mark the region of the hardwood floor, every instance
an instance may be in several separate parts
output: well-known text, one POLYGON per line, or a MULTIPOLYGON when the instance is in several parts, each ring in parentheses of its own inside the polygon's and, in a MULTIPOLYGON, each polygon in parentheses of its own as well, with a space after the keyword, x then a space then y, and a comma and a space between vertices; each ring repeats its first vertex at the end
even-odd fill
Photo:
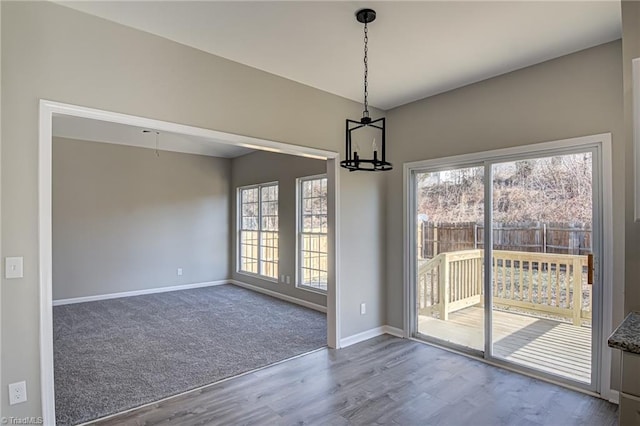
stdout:
POLYGON ((617 424, 617 406, 602 400, 511 372, 419 342, 387 336, 381 336, 341 350, 322 350, 115 417, 96 423, 100 425, 290 425, 299 424, 322 425, 491 425, 582 425, 604 426, 617 424))

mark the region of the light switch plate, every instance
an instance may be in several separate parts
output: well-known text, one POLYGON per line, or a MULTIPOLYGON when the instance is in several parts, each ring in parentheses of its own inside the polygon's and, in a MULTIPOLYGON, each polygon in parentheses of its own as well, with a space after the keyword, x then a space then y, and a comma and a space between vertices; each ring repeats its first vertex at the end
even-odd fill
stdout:
POLYGON ((5 257, 5 279, 12 279, 23 278, 23 257, 5 257))

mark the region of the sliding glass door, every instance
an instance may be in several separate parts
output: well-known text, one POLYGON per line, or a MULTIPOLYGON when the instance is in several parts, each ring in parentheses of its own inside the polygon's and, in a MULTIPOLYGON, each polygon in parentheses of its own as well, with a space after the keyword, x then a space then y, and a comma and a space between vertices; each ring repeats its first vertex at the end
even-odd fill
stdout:
POLYGON ((592 356, 592 280, 587 270, 592 253, 593 203, 593 157, 590 151, 496 163, 492 165, 492 230, 493 234, 492 269, 492 353, 494 357, 552 375, 587 384, 591 384, 592 356))
POLYGON ((484 221, 484 166, 453 168, 430 172, 419 172, 415 174, 416 259, 417 333, 431 338, 480 352, 484 351, 483 269, 484 253, 482 245, 482 229, 484 221))
POLYGON ((414 310, 410 317, 410 326, 415 337, 467 351, 515 368, 592 390, 597 390, 598 342, 600 294, 594 274, 601 238, 601 186, 599 182, 599 145, 592 145, 496 155, 457 165, 449 159, 446 167, 436 161, 411 169, 408 175, 409 193, 412 289, 409 297, 414 310))

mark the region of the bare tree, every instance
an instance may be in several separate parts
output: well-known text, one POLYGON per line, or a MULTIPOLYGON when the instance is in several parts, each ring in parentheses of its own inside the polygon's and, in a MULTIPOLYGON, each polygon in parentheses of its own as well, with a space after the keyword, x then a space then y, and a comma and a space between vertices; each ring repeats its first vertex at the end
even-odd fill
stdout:
MULTIPOLYGON (((592 211, 592 162, 590 153, 586 153, 527 160, 493 165, 493 220, 505 223, 528 221, 548 222, 591 223, 592 211)), ((484 205, 484 179, 482 166, 441 172, 418 174, 418 214, 426 215, 430 222, 482 222, 484 205)))

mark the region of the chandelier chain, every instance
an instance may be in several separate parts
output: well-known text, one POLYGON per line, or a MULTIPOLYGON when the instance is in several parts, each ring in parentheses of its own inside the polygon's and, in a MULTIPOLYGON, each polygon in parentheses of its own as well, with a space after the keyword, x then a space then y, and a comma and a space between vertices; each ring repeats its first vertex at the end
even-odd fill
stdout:
POLYGON ((367 21, 364 24, 364 106, 363 117, 369 117, 368 104, 368 30, 367 21))

